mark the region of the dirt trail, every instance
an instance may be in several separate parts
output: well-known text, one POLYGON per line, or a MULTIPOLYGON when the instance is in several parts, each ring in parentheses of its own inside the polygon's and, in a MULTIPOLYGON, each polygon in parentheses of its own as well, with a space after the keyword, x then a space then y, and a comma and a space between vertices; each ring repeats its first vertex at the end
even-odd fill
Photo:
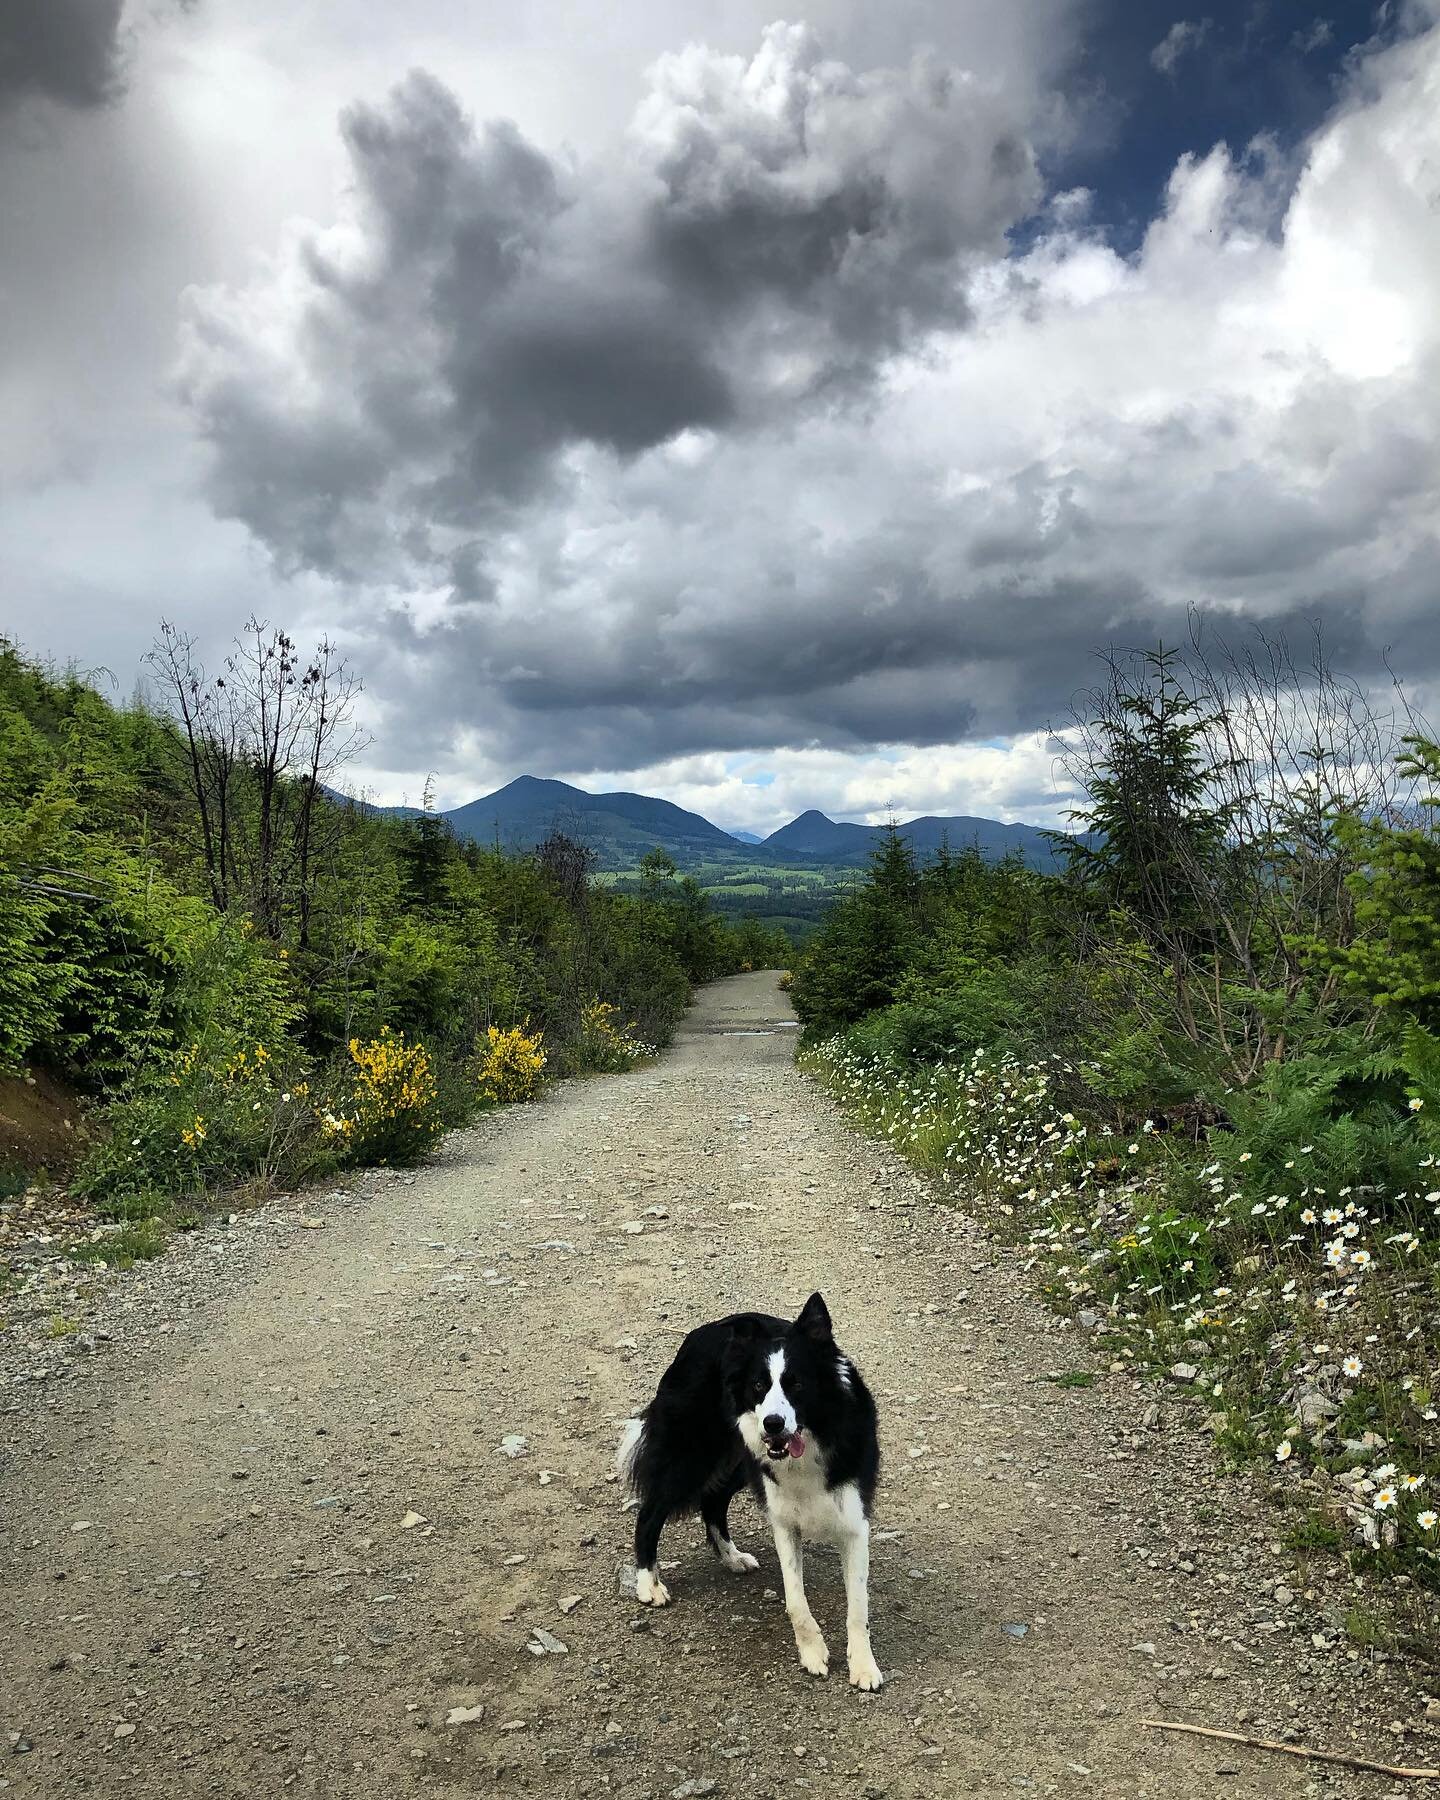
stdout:
MULTIPOLYGON (((792 1068, 788 1005, 767 974, 706 990, 673 1051, 647 1071, 580 1084, 452 1138, 435 1167, 277 1213, 284 1228, 231 1251, 220 1232, 188 1249, 191 1272, 166 1311, 163 1265, 140 1277, 124 1325, 71 1382, 14 1392, 0 1493, 0 1725, 32 1748, 0 1757, 0 1785, 21 1794, 378 1796, 537 1792, 563 1796, 1087 1794, 1166 1797, 1385 1793, 1389 1783, 1138 1729, 1154 1713, 1279 1732, 1289 1694, 1324 1699, 1305 1633, 1224 1628, 1228 1608, 1253 1619, 1256 1579, 1187 1543, 1177 1475, 1132 1435, 1149 1398, 1124 1384, 1065 1390, 1045 1376, 1082 1362, 1073 1338, 1027 1297, 1025 1277, 975 1226, 925 1202, 887 1153, 856 1138, 792 1068), (886 1470, 877 1511, 871 1618, 886 1689, 868 1698, 800 1671, 780 1598, 774 1553, 747 1499, 733 1509, 737 1541, 762 1559, 749 1578, 724 1573, 685 1524, 666 1534, 676 1605, 645 1614, 618 1587, 632 1520, 608 1475, 616 1434, 691 1324, 739 1306, 786 1311, 818 1286, 880 1401, 886 1470), (526 1646, 538 1625, 569 1648, 537 1657, 526 1646), (478 1706, 483 1720, 446 1727, 451 1708, 478 1706)), ((810 1596, 833 1645, 844 1641, 839 1565, 815 1552, 810 1596)))

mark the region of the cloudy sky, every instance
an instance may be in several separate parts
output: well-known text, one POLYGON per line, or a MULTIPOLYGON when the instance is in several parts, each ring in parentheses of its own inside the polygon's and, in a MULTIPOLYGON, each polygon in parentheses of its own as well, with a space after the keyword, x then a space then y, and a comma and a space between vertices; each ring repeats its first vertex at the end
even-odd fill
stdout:
POLYGON ((1187 11, 1153 0, 815 0, 783 22, 760 0, 406 0, 0 0, 0 629, 37 654, 102 670, 128 693, 162 614, 217 652, 249 612, 342 642, 365 681, 370 747, 351 779, 381 799, 417 798, 427 771, 451 805, 523 772, 662 793, 729 825, 768 830, 810 804, 842 817, 957 811, 1050 822, 1061 802, 1043 733, 1092 677, 1096 649, 1183 636, 1188 609, 1303 634, 1318 620, 1338 661, 1366 681, 1394 666, 1423 694, 1440 667, 1440 0, 1300 7, 1285 0, 1222 0, 1187 11))

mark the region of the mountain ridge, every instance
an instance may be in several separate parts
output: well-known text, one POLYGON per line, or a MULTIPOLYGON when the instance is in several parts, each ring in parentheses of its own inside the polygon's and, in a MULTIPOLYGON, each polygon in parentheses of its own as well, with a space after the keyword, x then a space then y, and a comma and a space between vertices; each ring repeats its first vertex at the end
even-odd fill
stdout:
MULTIPOLYGON (((705 817, 659 797, 624 791, 593 793, 557 779, 522 775, 491 793, 437 813, 461 839, 514 851, 530 849, 558 829, 591 847, 602 869, 630 868, 650 849, 663 848, 683 867, 719 861, 771 863, 778 867, 855 866, 863 864, 889 827, 833 820, 817 809, 808 809, 767 837, 724 830, 705 817)), ((974 845, 988 860, 1018 853, 1035 868, 1052 868, 1058 857, 1049 834, 1040 828, 966 815, 924 815, 895 826, 921 859, 936 853, 944 843, 955 853, 974 845)), ((400 818, 421 816, 418 808, 380 805, 338 794, 333 797, 378 814, 400 818)))

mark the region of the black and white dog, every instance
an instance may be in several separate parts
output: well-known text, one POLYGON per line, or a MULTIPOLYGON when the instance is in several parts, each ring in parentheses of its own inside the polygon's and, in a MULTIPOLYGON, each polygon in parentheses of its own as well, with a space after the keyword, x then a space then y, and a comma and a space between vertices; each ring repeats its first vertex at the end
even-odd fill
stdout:
POLYGON ((727 1516, 730 1501, 747 1482, 768 1514, 782 1571, 786 1602, 803 1668, 818 1677, 828 1674, 829 1650, 805 1598, 802 1549, 806 1539, 836 1543, 841 1553, 847 1600, 848 1664, 851 1684, 865 1690, 879 1689, 883 1678, 872 1653, 868 1627, 869 1514, 880 1468, 875 1403, 857 1369, 837 1348, 824 1299, 814 1293, 793 1324, 774 1316, 743 1312, 700 1327, 687 1335, 642 1416, 628 1422, 619 1449, 619 1468, 639 1501, 635 1535, 638 1599, 659 1607, 671 1600, 656 1561, 661 1530, 673 1515, 698 1511, 721 1564, 738 1574, 756 1569, 758 1561, 731 1542, 727 1516))

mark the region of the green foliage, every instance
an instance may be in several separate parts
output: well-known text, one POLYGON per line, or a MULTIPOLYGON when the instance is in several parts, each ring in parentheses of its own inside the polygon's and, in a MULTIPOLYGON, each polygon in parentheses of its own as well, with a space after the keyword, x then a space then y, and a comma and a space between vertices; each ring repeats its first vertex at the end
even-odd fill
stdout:
POLYGON ((1090 769, 1086 802, 1072 814, 1088 833, 1068 846, 1070 860, 1110 907, 1121 909, 1146 938, 1170 948, 1187 941, 1210 942, 1217 921, 1203 902, 1203 876, 1223 865, 1227 815, 1213 798, 1215 772, 1207 760, 1205 715, 1202 703, 1184 689, 1171 653, 1156 650, 1140 658, 1139 678, 1117 692, 1113 711, 1100 718, 1100 750, 1090 769))
POLYGON ((645 892, 612 892, 592 881, 586 851, 559 838, 522 857, 459 841, 433 812, 401 820, 309 793, 308 774, 227 769, 223 791, 233 812, 222 825, 200 817, 194 762, 185 731, 141 706, 114 708, 81 679, 40 669, 0 642, 0 1068, 42 1065, 92 1095, 107 1124, 79 1177, 83 1189, 119 1217, 155 1193, 196 1196, 249 1179, 289 1183, 341 1157, 410 1158, 476 1104, 473 1046, 490 1031, 539 1030, 557 1069, 632 1065, 635 1047, 667 1043, 697 980, 789 959, 789 940, 753 921, 727 927, 694 881, 652 862, 645 892), (392 1041, 422 1042, 429 1069, 422 1127, 407 1142, 366 1114, 351 1046, 392 1041), (323 1108, 353 1121, 348 1132, 321 1131, 323 1108), (596 1034, 595 1005, 625 1026, 596 1034), (263 1082, 252 1058, 265 1051, 263 1082))
POLYGON ((1399 826, 1376 817, 1341 817, 1336 824, 1337 835, 1356 866, 1347 883, 1355 896, 1358 936, 1337 945, 1315 935, 1300 941, 1318 965, 1333 972, 1349 992, 1364 998, 1377 1009, 1397 1010, 1427 1025, 1440 1021, 1440 836, 1434 827, 1440 802, 1440 745, 1421 737, 1410 737, 1400 763, 1400 774, 1416 785, 1419 820, 1399 826))
POLYGON ((258 1041, 242 1042, 214 1027, 184 1051, 149 1064, 107 1114, 108 1131, 81 1167, 74 1186, 113 1216, 133 1216, 133 1198, 159 1192, 173 1197, 197 1196, 248 1178, 293 1185, 321 1161, 315 1127, 314 1088, 299 1050, 281 1037, 274 1052, 258 1041))
POLYGON ((796 971, 791 993, 799 1018, 813 1036, 826 1036, 893 1002, 918 947, 921 876, 908 842, 892 827, 873 854, 867 877, 833 908, 796 971))
MULTIPOLYGON (((860 1122, 1020 1247, 1050 1303, 1079 1320, 1112 1368, 1178 1373, 1225 1460, 1260 1465, 1288 1505, 1328 1498, 1289 1538, 1296 1554, 1342 1554, 1367 1581, 1403 1573, 1407 1583, 1384 1593, 1384 1615, 1413 1602, 1432 1646, 1440 1532, 1434 1369, 1440 1356, 1440 859, 1427 819, 1335 798, 1335 771, 1355 752, 1342 727, 1269 762, 1281 720, 1304 696, 1266 694, 1248 724, 1213 685, 1203 702, 1184 690, 1169 658, 1153 658, 1141 685, 1118 684, 1093 722, 1083 818, 1092 830, 1060 877, 942 858, 908 877, 874 868, 809 941, 794 973, 804 1063, 860 1122)), ((1440 797, 1440 749, 1412 741, 1402 769, 1431 808, 1440 797)), ((1360 1642, 1391 1641, 1380 1613, 1352 1626, 1360 1642)))
POLYGON ((1127 1284, 1138 1283, 1148 1292, 1157 1291, 1170 1300, 1186 1299, 1209 1292, 1218 1278, 1213 1241, 1206 1220, 1167 1208, 1146 1214, 1117 1241, 1114 1256, 1115 1278, 1127 1284))

